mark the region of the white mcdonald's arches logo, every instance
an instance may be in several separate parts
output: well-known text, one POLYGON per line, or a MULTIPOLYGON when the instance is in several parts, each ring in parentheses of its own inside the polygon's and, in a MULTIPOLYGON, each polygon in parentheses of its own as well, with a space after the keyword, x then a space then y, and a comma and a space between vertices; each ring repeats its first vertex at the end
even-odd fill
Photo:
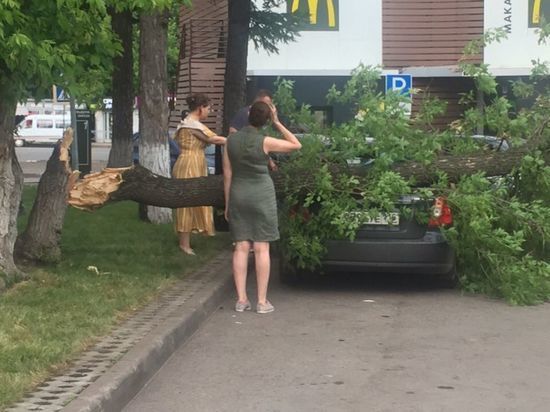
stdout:
MULTIPOLYGON (((319 0, 307 0, 310 18, 310 25, 316 25, 317 23, 318 6, 319 0)), ((328 26, 332 28, 336 26, 336 20, 335 9, 333 0, 326 0, 327 13, 328 19, 328 26)), ((299 9, 300 4, 300 0, 292 0, 291 12, 294 13, 299 9)))

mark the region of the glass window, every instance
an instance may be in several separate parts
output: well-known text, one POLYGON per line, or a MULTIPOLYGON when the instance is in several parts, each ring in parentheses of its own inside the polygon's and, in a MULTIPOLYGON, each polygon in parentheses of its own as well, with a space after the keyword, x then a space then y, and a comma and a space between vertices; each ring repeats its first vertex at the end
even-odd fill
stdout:
POLYGON ((37 128, 53 128, 53 120, 45 119, 37 119, 37 128))
POLYGON ((332 108, 331 106, 312 106, 310 109, 317 124, 322 127, 326 127, 330 125, 333 121, 332 108))
POLYGON ((32 119, 26 119, 23 123, 22 127, 26 129, 31 128, 33 123, 32 119))

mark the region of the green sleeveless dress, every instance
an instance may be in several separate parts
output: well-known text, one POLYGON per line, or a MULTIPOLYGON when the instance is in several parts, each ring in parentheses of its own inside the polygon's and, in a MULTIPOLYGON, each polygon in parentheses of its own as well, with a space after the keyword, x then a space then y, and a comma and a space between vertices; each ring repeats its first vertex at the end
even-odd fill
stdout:
POLYGON ((263 150, 263 143, 265 138, 255 127, 247 126, 228 137, 226 147, 232 170, 232 177, 229 196, 228 213, 230 232, 234 241, 273 241, 279 239, 277 208, 275 190, 268 168, 268 157, 263 150))

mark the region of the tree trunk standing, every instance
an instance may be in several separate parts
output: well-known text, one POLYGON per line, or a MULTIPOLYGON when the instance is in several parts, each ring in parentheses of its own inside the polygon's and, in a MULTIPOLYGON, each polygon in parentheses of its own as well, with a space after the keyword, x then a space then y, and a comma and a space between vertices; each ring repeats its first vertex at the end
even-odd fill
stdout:
MULTIPOLYGON (((228 7, 228 36, 226 60, 226 69, 224 85, 223 135, 227 135, 229 128, 230 121, 240 108, 246 104, 246 77, 251 9, 251 0, 230 0, 228 7)), ((216 170, 221 172, 221 147, 216 145, 216 170)))
MULTIPOLYGON (((140 141, 139 145, 140 164, 157 174, 163 176, 170 176, 170 164, 168 144, 168 120, 169 112, 167 96, 167 33, 169 14, 169 9, 142 14, 140 20, 140 99, 139 106, 140 141)), ((148 206, 148 219, 154 223, 169 223, 172 219, 172 213, 170 209, 166 209, 148 206)))
POLYGON ((246 77, 248 50, 250 17, 251 11, 251 0, 230 0, 228 10, 228 37, 226 61, 226 69, 224 85, 224 109, 223 132, 227 133, 230 121, 237 111, 246 104, 246 77))
POLYGON ((112 77, 112 95, 113 99, 112 110, 113 121, 112 144, 108 161, 108 167, 123 167, 132 165, 133 104, 134 100, 133 79, 133 58, 132 37, 133 27, 132 12, 128 10, 121 12, 115 12, 113 9, 110 14, 112 19, 112 28, 115 34, 120 38, 122 47, 122 54, 113 59, 114 67, 112 77))
POLYGON ((17 235, 17 220, 23 184, 23 173, 16 156, 13 135, 15 124, 16 101, 10 102, 0 98, 0 291, 8 285, 18 280, 23 275, 17 268, 14 261, 14 247, 17 235))
POLYGON ((61 256, 60 239, 67 206, 67 197, 68 181, 72 171, 69 165, 69 147, 73 139, 73 132, 70 128, 66 130, 62 142, 56 145, 47 163, 46 169, 39 182, 36 198, 33 205, 25 231, 18 237, 15 247, 15 256, 32 262, 53 263, 59 261, 61 256))

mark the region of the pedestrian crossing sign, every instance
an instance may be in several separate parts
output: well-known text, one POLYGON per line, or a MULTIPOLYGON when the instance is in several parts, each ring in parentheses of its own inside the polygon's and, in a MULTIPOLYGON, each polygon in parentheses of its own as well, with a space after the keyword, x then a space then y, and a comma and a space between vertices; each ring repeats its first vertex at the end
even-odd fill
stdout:
POLYGON ((64 89, 58 86, 56 86, 55 89, 56 95, 56 99, 58 102, 69 101, 70 99, 70 98, 64 89))

